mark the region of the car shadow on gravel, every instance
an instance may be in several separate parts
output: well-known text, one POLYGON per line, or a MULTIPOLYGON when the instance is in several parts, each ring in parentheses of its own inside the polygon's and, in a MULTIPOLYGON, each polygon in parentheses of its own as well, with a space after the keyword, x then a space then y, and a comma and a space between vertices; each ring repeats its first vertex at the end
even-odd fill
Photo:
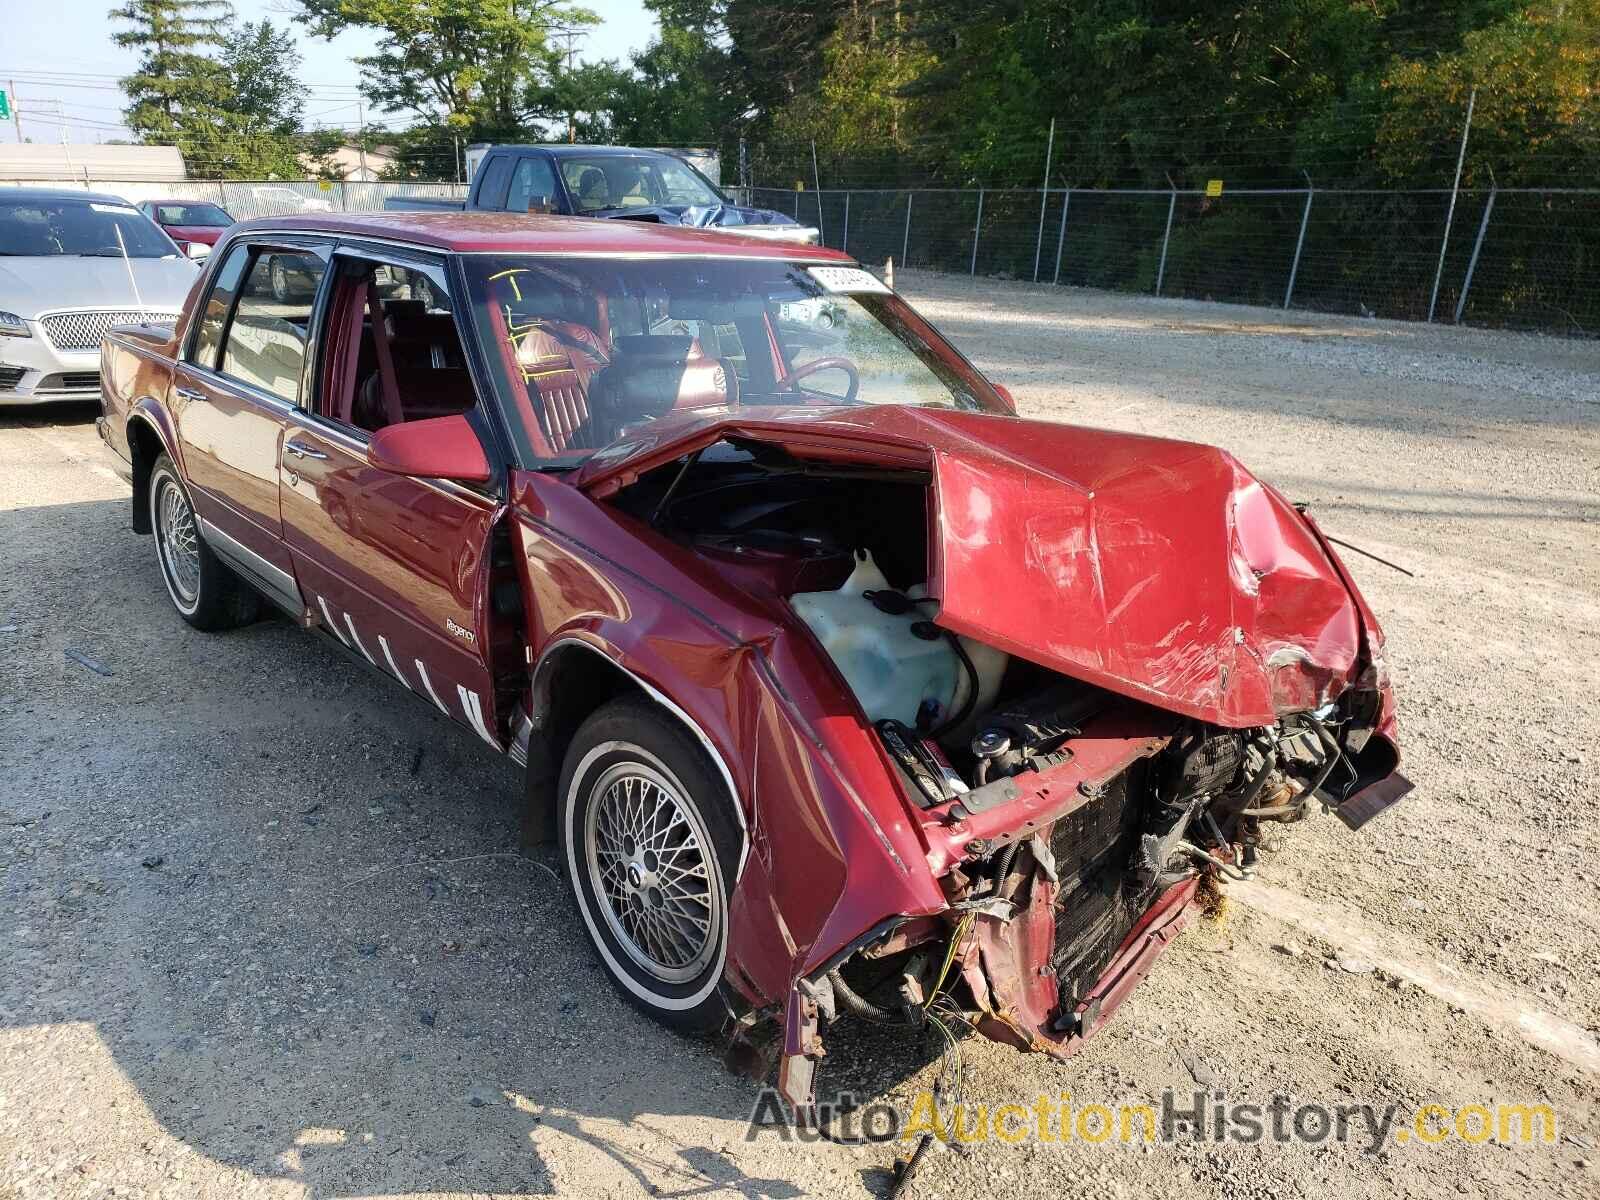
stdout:
MULTIPOLYGON (((0 587, 0 625, 15 623, 6 670, 20 700, 0 716, 9 769, 0 781, 0 902, 31 934, 0 945, 0 1021, 57 1035, 86 1022, 160 1129, 208 1159, 260 1179, 296 1181, 314 1197, 417 1192, 597 1193, 609 1187, 684 1196, 716 1192, 778 1200, 802 1194, 791 1150, 774 1140, 743 1141, 759 1088, 722 1067, 718 1045, 674 1036, 630 1008, 611 987, 592 951, 551 848, 521 849, 521 774, 403 692, 282 619, 219 636, 194 632, 171 612, 145 539, 126 533, 125 500, 0 511, 0 542, 41 564, 68 546, 96 568, 31 572, 29 588, 0 587), (87 645, 108 676, 64 656, 73 644, 87 645)), ((864 1041, 878 1089, 927 1062, 915 1039, 877 1049, 864 1041)), ((103 1145, 96 1153, 132 1161, 184 1154, 161 1137, 138 1146, 103 1145)), ((851 1033, 840 1038, 837 1061, 852 1061, 851 1033)))

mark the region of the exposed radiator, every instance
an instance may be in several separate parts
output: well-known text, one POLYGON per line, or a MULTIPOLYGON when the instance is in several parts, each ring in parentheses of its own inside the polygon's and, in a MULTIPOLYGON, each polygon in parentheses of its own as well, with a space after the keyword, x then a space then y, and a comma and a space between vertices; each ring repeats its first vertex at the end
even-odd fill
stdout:
POLYGON ((1140 833, 1140 798, 1147 793, 1148 762, 1139 762, 1111 783, 1102 796, 1062 818, 1052 827, 1050 840, 1062 888, 1057 907, 1054 950, 1051 964, 1059 981, 1063 1008, 1070 1009, 1095 983, 1124 939, 1154 898, 1152 886, 1142 886, 1129 867, 1140 833))

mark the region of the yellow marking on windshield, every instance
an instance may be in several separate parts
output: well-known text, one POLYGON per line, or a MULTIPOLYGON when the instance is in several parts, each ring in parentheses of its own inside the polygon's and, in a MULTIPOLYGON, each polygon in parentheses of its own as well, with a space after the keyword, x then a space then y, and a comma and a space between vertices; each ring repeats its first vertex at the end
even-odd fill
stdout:
POLYGON ((516 279, 517 275, 525 272, 527 268, 512 268, 489 276, 490 282, 504 278, 508 280, 518 301, 523 299, 516 279))

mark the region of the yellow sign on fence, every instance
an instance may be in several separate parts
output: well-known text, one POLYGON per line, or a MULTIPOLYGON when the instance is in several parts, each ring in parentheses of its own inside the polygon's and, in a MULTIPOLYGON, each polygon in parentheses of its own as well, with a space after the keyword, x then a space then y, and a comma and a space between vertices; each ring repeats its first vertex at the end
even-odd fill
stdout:
POLYGON ((1218 179, 1207 180, 1205 191, 1206 196, 1214 198, 1222 196, 1223 188, 1223 181, 1218 179))

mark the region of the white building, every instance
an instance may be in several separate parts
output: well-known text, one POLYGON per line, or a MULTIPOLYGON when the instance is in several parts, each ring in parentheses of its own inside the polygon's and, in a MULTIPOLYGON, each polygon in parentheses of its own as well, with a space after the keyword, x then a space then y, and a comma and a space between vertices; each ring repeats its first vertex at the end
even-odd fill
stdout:
POLYGON ((74 183, 88 186, 98 180, 168 182, 183 181, 189 177, 180 150, 172 146, 83 145, 48 143, 0 144, 0 181, 36 183, 74 183))

